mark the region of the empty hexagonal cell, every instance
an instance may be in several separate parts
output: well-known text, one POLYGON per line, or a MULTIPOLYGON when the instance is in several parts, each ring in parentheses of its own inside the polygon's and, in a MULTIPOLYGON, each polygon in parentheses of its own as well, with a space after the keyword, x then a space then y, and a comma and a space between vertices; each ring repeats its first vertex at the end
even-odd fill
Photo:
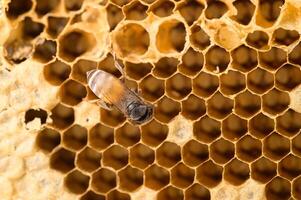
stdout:
POLYGON ((194 50, 193 48, 189 48, 186 53, 182 56, 182 62, 178 67, 179 71, 184 74, 188 76, 193 76, 197 74, 203 68, 204 62, 204 57, 202 53, 194 50))
MULTIPOLYGON (((121 75, 120 71, 115 67, 115 62, 116 62, 111 54, 107 54, 105 58, 100 62, 99 61, 98 68, 99 69, 105 71, 119 78, 121 75)), ((118 60, 117 61, 118 63, 118 60)))
POLYGON ((279 160, 289 153, 290 149, 290 140, 282 136, 276 132, 274 132, 264 139, 263 148, 263 153, 269 158, 273 160, 279 160))
POLYGON ((123 126, 117 129, 116 128, 115 136, 116 142, 120 144, 125 147, 128 147, 133 145, 139 142, 140 140, 140 129, 136 126, 133 125, 129 123, 125 123, 123 126))
POLYGON ((25 17, 25 19, 24 20, 20 22, 20 26, 22 26, 22 38, 29 40, 33 39, 40 35, 43 31, 45 26, 41 23, 36 22, 34 21, 29 17, 25 17))
POLYGON ((187 96, 191 91, 192 89, 191 79, 179 73, 177 73, 166 81, 166 92, 168 96, 176 100, 180 100, 187 96))
POLYGON ((70 171, 75 167, 74 163, 75 157, 75 153, 63 148, 58 148, 50 157, 50 166, 51 168, 61 172, 64 173, 66 173, 70 171))
POLYGON ((150 43, 150 39, 149 34, 144 27, 137 23, 128 23, 119 28, 115 35, 116 43, 116 44, 122 56, 124 57, 132 55, 142 55, 146 53, 148 49, 150 43), (133 40, 133 38, 139 38, 139 40, 133 40))
POLYGON ((93 34, 79 29, 75 29, 73 30, 68 32, 61 36, 59 40, 59 54, 60 58, 70 62, 86 53, 93 49, 97 42, 93 34))
POLYGON ((101 154, 94 150, 89 147, 87 147, 77 154, 76 164, 78 168, 87 172, 91 172, 99 168, 100 167, 101 157, 102 157, 101 154))
POLYGON ((219 80, 218 76, 213 75, 205 72, 201 72, 194 80, 193 78, 193 93, 197 95, 204 98, 211 96, 217 90, 219 86, 219 80))
POLYGON ((165 96, 164 97, 160 99, 156 107, 155 108, 154 114, 155 118, 161 122, 165 123, 169 123, 172 119, 178 115, 180 111, 180 103, 169 98, 165 96))
POLYGON ((287 156, 278 163, 278 171, 281 177, 283 177, 292 181, 294 178, 298 177, 301 173, 301 158, 298 157, 291 154, 290 154, 287 156))
POLYGON ((184 48, 186 41, 186 30, 184 25, 183 22, 177 21, 179 20, 171 19, 173 20, 168 20, 159 25, 159 28, 156 37, 156 46, 159 51, 166 54, 168 53, 172 53, 181 52, 184 48))
POLYGON ((33 56, 33 58, 40 62, 45 63, 49 62, 50 61, 56 56, 57 46, 56 42, 55 41, 47 40, 42 41, 44 42, 39 43, 35 46, 35 50, 33 56))
POLYGON ((197 200, 195 199, 210 200, 211 198, 210 191, 205 187, 197 183, 195 183, 185 191, 185 199, 188 200, 197 200))
POLYGON ((60 144, 61 140, 60 133, 57 131, 53 129, 47 127, 38 133, 38 134, 36 138, 36 144, 38 147, 40 149, 48 153, 49 153, 56 147, 60 144))
POLYGON ((117 170, 123 167, 128 164, 128 150, 118 145, 114 145, 104 151, 102 161, 103 165, 111 167, 117 170))
POLYGON ((226 13, 228 9, 227 5, 223 2, 218 0, 207 0, 207 6, 205 11, 205 15, 207 19, 211 19, 220 18, 226 13))
POLYGON ((53 109, 52 107, 50 118, 52 119, 52 123, 51 125, 59 129, 64 129, 73 124, 74 120, 74 112, 73 108, 65 106, 65 105, 58 103, 53 109))
POLYGON ((224 179, 228 181, 231 184, 237 186, 242 184, 248 180, 250 176, 250 172, 249 165, 235 158, 225 166, 224 179))
POLYGON ((183 189, 189 187, 194 181, 195 174, 195 170, 187 166, 183 163, 182 162, 178 164, 171 169, 171 184, 175 186, 183 189))
POLYGON ((124 17, 123 13, 120 7, 117 6, 113 4, 108 4, 106 8, 107 13, 107 17, 110 28, 110 30, 111 32, 124 17))
POLYGON ((121 7, 122 7, 129 3, 131 1, 129 0, 111 0, 112 2, 121 7))
POLYGON ((191 120, 195 120, 202 116, 206 113, 206 108, 205 101, 192 94, 188 97, 188 98, 181 102, 182 104, 182 109, 181 114, 186 118, 191 120))
POLYGON ((221 123, 218 121, 209 117, 210 116, 205 115, 199 120, 193 124, 193 133, 197 140, 207 143, 209 143, 213 141, 221 135, 221 123))
POLYGON ((168 126, 160 123, 157 120, 153 119, 153 120, 146 124, 141 127, 141 132, 142 130, 141 137, 144 144, 152 146, 157 146, 165 140, 169 131, 168 126))
POLYGON ((69 20, 69 18, 65 17, 61 17, 49 16, 47 19, 47 30, 46 30, 48 34, 54 38, 55 38, 62 32, 64 28, 67 24, 69 20))
POLYGON ((170 176, 169 171, 155 164, 151 165, 153 166, 148 167, 145 171, 145 186, 154 190, 159 190, 169 184, 170 180, 170 176))
POLYGON ((259 50, 267 50, 269 46, 268 47, 269 38, 268 34, 266 32, 258 30, 255 31, 250 33, 249 33, 246 39, 247 44, 250 46, 255 48, 259 50))
POLYGON ((203 50, 209 46, 211 42, 210 43, 210 38, 208 34, 198 25, 197 24, 193 26, 192 25, 190 39, 191 45, 192 45, 200 50, 203 50))
POLYGON ((192 25, 199 17, 201 15, 204 8, 204 6, 202 3, 202 2, 195 0, 190 0, 181 2, 177 5, 177 9, 184 18, 188 25, 192 25))
POLYGON ((222 138, 219 139, 211 144, 210 147, 210 158, 219 164, 224 164, 226 163, 234 157, 235 151, 234 144, 231 142, 222 138))
POLYGON ((238 157, 240 159, 247 162, 251 162, 253 161, 262 155, 262 143, 260 140, 256 139, 249 135, 245 136, 236 143, 236 154, 238 157))
POLYGON ((55 85, 59 85, 65 81, 68 78, 71 71, 71 67, 65 63, 57 59, 56 60, 44 66, 44 77, 50 84, 55 85))
POLYGON ((247 121, 238 116, 234 114, 232 114, 222 121, 222 133, 224 137, 232 141, 236 141, 237 140, 241 137, 247 133, 248 129, 247 125, 247 121))
POLYGON ((235 97, 235 107, 234 109, 237 115, 238 114, 240 116, 248 118, 248 117, 252 117, 254 115, 260 110, 261 106, 261 101, 260 97, 254 94, 247 90, 235 97))
POLYGON ((158 99, 162 96, 163 96, 165 91, 164 87, 164 81, 156 78, 154 76, 150 75, 146 77, 140 82, 139 87, 141 90, 141 94, 143 98, 147 100, 152 102, 157 100, 158 99))
POLYGON ((35 11, 39 16, 44 15, 53 11, 59 6, 60 2, 60 0, 49 1, 45 0, 38 0, 35 7, 35 11))
POLYGON ((170 76, 175 73, 177 69, 177 65, 179 64, 179 60, 175 58, 171 57, 163 57, 156 63, 155 64, 155 68, 153 69, 153 73, 155 76, 156 77, 162 78, 166 78, 170 76))
POLYGON ((294 49, 290 50, 292 51, 290 52, 288 58, 289 56, 289 61, 292 63, 296 64, 301 65, 301 56, 300 52, 301 48, 301 42, 299 42, 298 45, 295 46, 294 49))
POLYGON ((263 52, 259 52, 259 60, 260 66, 261 66, 269 70, 276 70, 282 66, 287 60, 287 55, 285 51, 281 49, 276 47, 272 47, 269 51, 263 52))
POLYGON ((143 185, 143 179, 144 179, 142 171, 136 168, 129 166, 126 167, 118 172, 119 183, 119 187, 123 190, 125 191, 132 192, 139 188, 139 187, 143 185))
POLYGON ((256 51, 244 45, 241 45, 232 51, 231 54, 233 60, 232 61, 232 67, 242 72, 247 72, 251 70, 256 67, 258 63, 256 51))
POLYGON ((79 171, 77 170, 75 170, 71 172, 64 178, 64 184, 67 189, 71 192, 77 194, 81 194, 85 192, 88 189, 89 185, 90 177, 85 175, 79 171))
POLYGON ((268 1, 270 0, 259 0, 258 8, 257 13, 256 20, 256 24, 257 24, 263 27, 269 27, 273 25, 277 20, 280 14, 281 10, 281 8, 285 2, 284 0, 268 1))
POLYGON ((280 113, 286 110, 289 106, 290 102, 290 98, 288 93, 280 91, 281 90, 276 89, 272 89, 266 94, 262 97, 262 107, 264 111, 270 114, 275 115, 280 113))
POLYGON ((165 167, 169 168, 173 166, 181 160, 181 148, 177 144, 170 142, 164 142, 164 143, 160 145, 158 149, 156 151, 156 159, 157 163, 164 167, 165 167))
POLYGON ((115 108, 112 110, 108 110, 101 108, 100 111, 100 118, 103 123, 109 126, 114 127, 115 127, 123 123, 126 119, 124 115, 120 111, 115 108))
POLYGON ((275 124, 274 120, 267 116, 262 113, 260 113, 255 116, 249 121, 249 132, 254 136, 259 139, 263 138, 268 135, 274 130, 275 124))
POLYGON ((153 67, 152 64, 148 63, 141 63, 135 64, 137 63, 126 62, 125 65, 125 71, 127 75, 131 78, 135 80, 139 80, 146 76, 146 75, 150 73, 153 67))
POLYGON ((197 174, 196 178, 201 184, 207 187, 212 188, 216 186, 222 181, 223 167, 220 166, 214 163, 213 161, 209 160, 208 161, 199 166, 196 170, 197 174))
POLYGON ((301 197, 301 177, 298 177, 298 178, 294 180, 292 187, 292 192, 293 196, 297 199, 300 199, 301 197))
POLYGON ((82 101, 82 99, 86 97, 87 93, 86 88, 80 83, 76 81, 72 80, 69 80, 66 82, 60 87, 59 96, 62 102, 69 105, 73 106, 76 105, 82 101))
POLYGON ((36 119, 36 118, 40 120, 41 124, 45 124, 48 116, 47 117, 47 112, 45 110, 41 109, 28 109, 25 113, 24 120, 25 124, 26 124, 36 119))
POLYGON ((64 5, 66 10, 69 11, 76 11, 81 9, 82 5, 84 0, 70 0, 68 1, 64 1, 64 5))
POLYGON ((291 185, 289 181, 285 179, 278 176, 277 176, 270 182, 265 186, 265 195, 267 199, 268 200, 288 200, 291 196, 291 185))
POLYGON ((116 187, 117 183, 116 176, 115 172, 114 172, 109 169, 105 168, 101 168, 92 174, 91 181, 91 187, 93 190, 94 191, 100 193, 106 193, 116 187))
POLYGON ((299 67, 289 64, 284 64, 276 73, 275 78, 276 83, 276 87, 282 90, 290 91, 301 84, 301 72, 299 67))
POLYGON ((63 144, 67 147, 74 150, 79 150, 84 147, 87 143, 87 132, 88 132, 86 128, 81 126, 77 124, 75 124, 63 133, 63 144))
POLYGON ((272 36, 272 40, 275 44, 288 46, 292 44, 297 41, 300 37, 299 33, 295 30, 290 30, 282 28, 279 28, 274 31, 272 36))
POLYGON ((105 149, 113 143, 114 143, 114 129, 106 126, 100 123, 97 123, 89 132, 89 145, 93 148, 99 150, 105 149))
POLYGON ((186 143, 183 147, 182 151, 183 159, 184 163, 189 166, 194 167, 202 163, 208 159, 209 157, 209 155, 208 146, 204 144, 200 143, 195 140, 190 140, 190 141, 186 143))
POLYGON ((146 18, 147 16, 146 12, 148 8, 147 6, 143 4, 139 1, 132 1, 131 3, 123 7, 126 19, 131 20, 142 20, 146 18))
MULTIPOLYGON (((206 64, 206 68, 210 71, 215 73, 219 73, 224 72, 227 68, 229 64, 230 60, 230 54, 223 48, 219 46, 216 45, 211 47, 210 48, 206 53, 205 56, 206 64)), ((241 60, 241 57, 240 58, 241 60)))
POLYGON ((152 4, 149 10, 155 14, 157 16, 162 17, 166 17, 172 14, 173 12, 173 8, 174 10, 175 5, 172 1, 166 0, 160 0, 156 2, 157 3, 152 4))
POLYGON ((277 117, 276 122, 276 127, 278 132, 289 137, 293 136, 298 133, 301 129, 301 114, 294 111, 295 110, 289 109, 282 115, 277 117))
POLYGON ((5 11, 7 16, 12 19, 16 18, 21 15, 31 10, 31 8, 33 4, 31 0, 27 0, 21 1, 17 0, 13 0, 8 3, 7 8, 5 11))
POLYGON ((87 191, 86 193, 81 196, 80 200, 105 200, 105 196, 103 195, 98 194, 92 191, 87 191))
POLYGON ((261 182, 262 183, 266 183, 270 181, 271 179, 277 175, 277 164, 268 159, 264 157, 262 157, 251 164, 251 177, 257 181, 261 182))
POLYGON ((220 77, 220 90, 223 94, 228 95, 232 95, 238 93, 246 88, 246 80, 245 75, 241 73, 238 71, 229 70, 226 74, 222 74, 220 77))
POLYGON ((163 189, 159 192, 158 192, 157 196, 157 200, 164 200, 169 199, 178 200, 182 200, 184 199, 184 195, 182 190, 179 189, 172 186, 167 186, 167 187, 163 189))
POLYGON ((71 76, 75 79, 83 83, 87 83, 87 72, 91 70, 96 69, 97 65, 96 61, 95 63, 94 61, 81 59, 74 64, 72 68, 72 72, 71 76))
POLYGON ((237 14, 231 18, 233 19, 239 23, 243 25, 248 25, 252 19, 256 7, 255 6, 252 2, 251 0, 237 0, 233 2, 233 4, 237 11, 237 14))
POLYGON ((107 200, 117 200, 115 199, 122 200, 131 200, 131 198, 129 194, 122 192, 121 192, 117 190, 113 190, 107 194, 107 200))
POLYGON ((292 143, 292 149, 293 153, 299 156, 301 156, 301 134, 297 134, 295 138, 293 138, 292 143))
POLYGON ((207 111, 208 115, 214 118, 221 119, 225 118, 228 115, 232 112, 234 101, 231 99, 227 97, 226 97, 219 92, 217 92, 208 100, 207 101, 207 111))
POLYGON ((249 73, 248 72, 247 79, 247 87, 253 92, 259 94, 261 94, 267 91, 273 87, 274 85, 274 78, 273 74, 264 69, 257 67, 257 68, 249 73))
POLYGON ((130 154, 129 158, 130 164, 138 168, 143 169, 147 167, 153 163, 155 159, 155 154, 154 150, 143 144, 141 144, 139 143, 131 148, 130 150, 130 154))

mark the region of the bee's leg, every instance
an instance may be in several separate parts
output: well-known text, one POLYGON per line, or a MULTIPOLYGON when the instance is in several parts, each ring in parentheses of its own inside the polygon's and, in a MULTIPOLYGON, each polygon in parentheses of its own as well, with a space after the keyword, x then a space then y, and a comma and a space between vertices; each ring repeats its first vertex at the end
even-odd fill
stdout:
POLYGON ((122 82, 125 82, 125 74, 123 68, 119 63, 116 58, 116 56, 114 52, 112 54, 114 59, 114 63, 115 67, 119 70, 122 76, 121 79, 122 82))

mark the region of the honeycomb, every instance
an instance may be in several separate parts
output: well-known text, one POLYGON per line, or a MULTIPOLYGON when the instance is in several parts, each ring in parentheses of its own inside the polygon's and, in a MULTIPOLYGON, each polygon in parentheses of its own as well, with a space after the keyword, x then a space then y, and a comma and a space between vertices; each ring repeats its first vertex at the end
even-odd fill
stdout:
POLYGON ((153 200, 266 199, 270 200, 301 199, 301 38, 301 2, 296 0, 96 0, 3 0, 0 17, 1 36, 0 98, 0 172, 0 199, 68 199, 91 200, 153 200), (115 109, 108 111, 92 102, 97 98, 87 86, 86 72, 93 69, 104 70, 123 80, 126 85, 155 107, 154 114, 150 121, 138 126, 133 124, 115 109), (114 66, 114 62, 122 63, 125 76, 114 66))

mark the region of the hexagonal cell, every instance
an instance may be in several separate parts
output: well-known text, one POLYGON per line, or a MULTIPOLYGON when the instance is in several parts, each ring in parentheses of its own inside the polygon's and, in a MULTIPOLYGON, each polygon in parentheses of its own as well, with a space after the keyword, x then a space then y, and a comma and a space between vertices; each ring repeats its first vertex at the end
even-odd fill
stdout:
POLYGON ((100 167, 100 163, 101 161, 102 155, 93 149, 89 148, 91 147, 87 147, 77 154, 76 164, 78 168, 87 172, 92 172, 100 167))
POLYGON ((228 70, 227 73, 221 75, 220 78, 220 90, 223 94, 228 95, 232 95, 238 93, 246 88, 246 80, 245 75, 241 73, 238 71, 228 70))
POLYGON ((225 166, 224 179, 228 181, 231 184, 237 186, 242 184, 247 181, 250 177, 250 172, 249 165, 235 158, 225 166))
POLYGON ((253 1, 247 0, 237 0, 233 2, 233 4, 237 11, 237 14, 231 18, 233 19, 239 23, 243 25, 248 25, 251 21, 255 11, 255 5, 251 2, 253 1))
POLYGON ((199 166, 196 170, 197 174, 197 176, 196 177, 199 182, 200 183, 205 186, 210 188, 214 188, 216 186, 222 181, 223 167, 220 166, 214 163, 213 161, 209 160, 208 161, 199 166))
POLYGON ((117 190, 114 190, 110 192, 107 195, 107 200, 117 200, 115 199, 122 200, 131 200, 131 198, 129 194, 121 192, 117 190))
POLYGON ((280 176, 284 178, 288 179, 291 181, 295 178, 299 176, 301 173, 301 158, 298 157, 291 154, 290 154, 287 156, 278 163, 278 171, 280 176))
POLYGON ((291 196, 291 185, 289 181, 285 179, 278 176, 277 176, 270 182, 265 186, 265 195, 267 199, 268 200, 288 200, 291 196))
POLYGON ((281 10, 281 8, 285 2, 284 0, 268 1, 270 0, 259 0, 259 1, 256 19, 256 24, 263 27, 269 27, 273 25, 277 20, 280 14, 281 10))
POLYGON ((90 177, 85 175, 79 171, 77 170, 75 170, 71 172, 64 178, 64 184, 67 189, 71 192, 75 194, 81 194, 85 192, 88 189, 89 185, 90 177))
POLYGON ((222 121, 222 133, 224 137, 232 141, 236 141, 237 140, 247 133, 248 130, 247 121, 238 116, 234 114, 232 114, 222 121))
POLYGON ((195 183, 185 191, 185 199, 188 200, 197 200, 195 199, 210 200, 211 198, 210 191, 205 187, 197 183, 195 183))
POLYGON ((19 64, 27 60, 32 54, 33 48, 34 48, 32 43, 28 40, 21 39, 19 38, 15 38, 17 36, 10 36, 14 38, 8 38, 10 40, 8 40, 4 43, 3 48, 5 52, 4 57, 9 63, 14 64, 19 64))
POLYGON ((156 120, 154 118, 153 120, 146 124, 141 127, 141 132, 142 130, 141 137, 144 144, 152 146, 157 146, 163 142, 167 137, 169 130, 167 125, 162 124, 156 120))
POLYGON ((231 62, 233 68, 238 70, 242 72, 247 72, 251 70, 256 67, 258 63, 257 56, 257 52, 254 50, 244 45, 242 45, 238 47, 231 52, 232 62, 232 64, 231 62))
POLYGON ((176 100, 180 100, 187 96, 191 91, 192 90, 192 86, 191 79, 179 73, 178 73, 174 75, 166 81, 166 92, 168 96, 176 100))
MULTIPOLYGON (((206 65, 205 65, 208 70, 214 73, 219 73, 224 72, 227 68, 230 62, 230 54, 223 48, 219 46, 215 45, 211 47, 210 48, 205 55, 206 65)), ((241 60, 241 57, 240 58, 241 60)))
POLYGON ((211 43, 209 35, 198 25, 196 23, 193 27, 192 25, 190 39, 191 45, 199 49, 199 50, 203 50, 207 48, 211 43))
POLYGON ((82 7, 83 1, 85 0, 67 0, 69 1, 64 1, 64 5, 66 10, 69 11, 76 11, 81 9, 82 7))
POLYGON ((77 58, 83 55, 93 49, 97 43, 95 38, 93 34, 79 29, 75 29, 73 30, 68 32, 61 36, 59 40, 59 57, 66 61, 71 62, 75 60, 77 58))
POLYGON ((50 61, 56 56, 57 46, 56 42, 51 40, 44 40, 43 42, 39 43, 35 46, 35 52, 34 50, 33 58, 42 63, 46 63, 50 61))
POLYGON ((38 148, 46 152, 47 153, 49 153, 59 145, 61 141, 60 133, 57 131, 53 129, 47 127, 42 130, 43 131, 38 132, 36 139, 36 141, 35 141, 38 148))
POLYGON ((256 31, 249 33, 246 39, 246 41, 248 45, 259 50, 267 50, 269 46, 268 47, 269 38, 268 34, 265 32, 260 30, 256 30, 256 31))
POLYGON ((165 88, 164 81, 156 78, 154 76, 150 75, 146 77, 140 82, 139 87, 141 90, 141 96, 145 99, 149 101, 153 102, 157 100, 162 96, 163 96, 165 92, 165 88))
POLYGON ((66 17, 62 17, 48 16, 47 21, 47 30, 46 30, 49 35, 54 38, 58 37, 58 35, 62 32, 64 28, 67 24, 69 20, 70 19, 66 17))
POLYGON ((293 153, 301 157, 301 134, 297 134, 295 138, 293 138, 292 143, 292 149, 293 153))
POLYGON ((297 199, 300 199, 301 197, 301 177, 298 177, 298 178, 294 180, 292 188, 292 192, 293 196, 297 199))
POLYGON ((55 85, 59 85, 64 82, 68 78, 71 71, 71 67, 63 62, 57 59, 56 60, 44 66, 44 72, 43 70, 44 76, 44 77, 50 84, 55 85))
POLYGON ((51 12, 55 10, 59 5, 60 4, 60 0, 49 1, 45 0, 38 0, 35 7, 35 11, 39 16, 46 15, 46 14, 51 12))
POLYGON ((98 68, 99 69, 105 71, 119 78, 121 76, 121 72, 115 67, 115 61, 112 55, 111 54, 107 54, 105 58, 100 62, 99 61, 98 68))
POLYGON ((130 149, 130 153, 129 158, 130 164, 138 168, 143 169, 144 169, 153 163, 155 159, 155 154, 154 150, 143 144, 141 144, 139 143, 130 149))
POLYGON ((247 162, 251 162, 255 160, 261 156, 262 154, 262 143, 260 140, 256 139, 249 135, 246 135, 236 143, 236 154, 238 158, 242 160, 247 162))
POLYGON ((266 70, 258 67, 257 68, 249 73, 248 72, 247 79, 247 87, 253 92, 259 94, 263 94, 274 86, 274 78, 273 74, 266 70))
POLYGON ((249 121, 249 132, 254 136, 257 138, 261 139, 268 135, 274 130, 275 124, 274 120, 267 116, 262 113, 260 113, 255 116, 249 121))
POLYGON ((80 83, 74 80, 67 80, 60 88, 59 92, 59 96, 62 102, 69 105, 74 106, 78 104, 86 97, 87 93, 86 88, 80 83))
POLYGON ((126 118, 123 113, 122 113, 114 107, 113 110, 108 110, 101 108, 100 111, 100 120, 105 124, 112 127, 115 127, 123 123, 126 119, 126 118))
POLYGON ((63 148, 59 148, 52 154, 51 154, 49 163, 51 168, 61 172, 64 173, 66 173, 70 171, 74 168, 75 168, 74 162, 75 158, 75 153, 63 148))
POLYGON ((119 187, 123 190, 125 191, 132 192, 139 188, 139 187, 143 185, 143 179, 144 179, 142 171, 136 168, 129 166, 126 167, 118 172, 119 183, 119 187))
POLYGON ((120 169, 128 164, 128 150, 121 146, 117 145, 112 145, 112 146, 104 151, 103 154, 102 162, 104 166, 108 166, 113 168, 116 170, 120 169))
POLYGON ((98 194, 92 191, 88 191, 83 195, 81 196, 80 200, 105 200, 105 196, 103 195, 98 194))
POLYGON ((116 142, 120 144, 125 147, 133 146, 134 145, 140 141, 140 129, 136 126, 133 125, 129 123, 125 123, 123 126, 118 128, 115 133, 115 138, 116 142))
POLYGON ((213 19, 220 18, 228 11, 228 7, 227 6, 224 2, 217 0, 207 0, 207 6, 205 11, 205 15, 207 19, 213 19))
POLYGON ((154 114, 155 118, 161 122, 165 123, 169 123, 172 119, 178 115, 181 109, 180 107, 180 103, 169 98, 165 96, 164 97, 160 99, 156 107, 155 108, 154 114))
POLYGON ((74 64, 72 68, 72 72, 71 76, 75 79, 83 83, 87 83, 87 72, 89 71, 97 68, 97 63, 93 61, 89 60, 82 59, 80 60, 79 60, 74 64))
POLYGON ((177 20, 173 19, 165 21, 159 25, 159 28, 156 37, 156 46, 159 51, 164 54, 181 52, 184 48, 186 41, 186 29, 183 23, 177 20))
POLYGON ((218 119, 222 119, 226 117, 232 112, 233 108, 234 101, 231 99, 226 97, 219 92, 217 92, 208 100, 207 101, 207 111, 208 115, 214 118, 218 119))
POLYGON ((75 124, 64 132, 62 137, 63 143, 66 147, 76 151, 82 149, 87 143, 87 134, 88 132, 86 128, 81 126, 77 124, 75 124))
POLYGON ((33 4, 31 0, 27 0, 21 1, 17 0, 13 0, 8 3, 7 8, 5 11, 8 18, 14 19, 27 12, 31 10, 33 4))
POLYGON ((110 30, 111 32, 124 17, 123 13, 120 7, 119 7, 115 5, 110 3, 110 4, 107 5, 106 9, 107 13, 107 17, 110 28, 110 30))
POLYGON ((73 108, 69 107, 66 106, 60 103, 53 108, 52 108, 50 117, 52 120, 52 126, 59 129, 64 129, 73 124, 74 120, 74 112, 73 108))
POLYGON ((176 72, 177 68, 178 63, 179 65, 179 60, 175 58, 171 57, 163 57, 156 63, 155 64, 155 68, 153 69, 153 73, 155 76, 156 77, 163 78, 167 78, 169 77, 176 72))
POLYGON ((274 132, 264 139, 263 144, 263 153, 269 158, 273 160, 279 160, 289 153, 290 149, 290 140, 282 136, 276 132, 274 132))
POLYGON ((194 80, 193 78, 193 92, 198 96, 205 98, 210 96, 218 89, 219 85, 219 80, 218 76, 213 75, 205 72, 201 72, 194 80))
POLYGON ((40 120, 41 124, 45 124, 48 116, 47 112, 44 110, 39 108, 37 109, 28 109, 25 113, 24 120, 25 124, 26 124, 32 121, 37 118, 38 119, 40 120))
POLYGON ((192 94, 188 97, 188 98, 181 102, 182 106, 182 109, 181 114, 186 118, 191 120, 195 120, 202 116, 206 113, 206 108, 205 101, 192 94))
POLYGON ((148 63, 136 63, 126 62, 125 65, 125 71, 127 75, 131 78, 135 80, 140 80, 144 77, 150 73, 153 67, 152 64, 148 63))
POLYGON ((98 150, 102 150, 106 148, 112 144, 113 142, 114 144, 114 129, 106 126, 100 123, 97 123, 89 132, 89 145, 93 148, 98 150))
POLYGON ((270 181, 271 179, 277 175, 277 164, 264 157, 262 157, 251 164, 251 176, 253 179, 262 183, 266 183, 270 181))
POLYGON ((166 187, 157 194, 157 200, 164 200, 169 199, 178 200, 182 200, 184 199, 184 195, 182 190, 179 189, 172 186, 168 186, 166 187))
POLYGON ((182 62, 178 67, 179 71, 184 74, 188 76, 193 76, 200 72, 203 67, 204 63, 204 57, 202 53, 194 50, 193 48, 189 48, 186 53, 182 56, 182 62))
POLYGON ((22 28, 22 38, 24 38, 26 40, 30 40, 35 38, 39 36, 43 31, 45 27, 45 25, 41 23, 34 21, 29 17, 25 17, 24 20, 21 21, 19 26, 23 27, 22 28))
POLYGON ((299 33, 295 30, 290 30, 282 28, 278 28, 273 32, 272 39, 272 40, 275 44, 288 46, 292 44, 297 41, 300 37, 299 33))
POLYGON ((210 116, 205 115, 199 120, 193 124, 193 133, 196 139, 202 142, 209 143, 213 141, 221 135, 221 123, 218 121, 209 117, 210 116))
POLYGON ((184 1, 180 2, 177 6, 177 10, 179 10, 180 14, 184 17, 185 21, 189 24, 187 25, 192 25, 199 17, 202 13, 203 10, 205 6, 199 1, 195 0, 187 0, 189 1, 184 1))
POLYGON ((282 115, 277 117, 276 122, 276 127, 278 132, 289 137, 293 136, 298 133, 301 129, 301 114, 294 111, 295 110, 289 109, 282 115))
POLYGON ((235 151, 234 144, 222 138, 219 139, 211 144, 210 147, 210 158, 219 164, 224 164, 226 163, 234 157, 235 151))
POLYGON ((126 18, 126 19, 131 20, 142 20, 146 18, 147 16, 146 12, 148 8, 148 7, 143 4, 139 1, 132 1, 131 3, 123 7, 124 11, 126 18))
POLYGON ((276 115, 283 112, 284 111, 289 107, 290 102, 290 98, 288 93, 280 91, 280 90, 273 88, 275 89, 270 90, 267 94, 263 95, 262 100, 262 107, 264 111, 270 114, 275 115, 276 115))
POLYGON ((151 5, 152 6, 148 9, 152 12, 157 16, 160 17, 166 17, 172 14, 173 12, 174 7, 175 9, 175 5, 172 1, 166 0, 161 0, 151 5))
POLYGON ((294 49, 290 50, 292 51, 290 52, 288 57, 290 62, 296 64, 301 65, 301 53, 300 55, 301 47, 301 42, 299 42, 298 45, 295 46, 294 49))
POLYGON ((183 163, 181 163, 183 162, 179 163, 171 169, 171 184, 175 186, 183 189, 189 187, 194 181, 195 174, 195 170, 191 168, 190 168, 183 163))
POLYGON ((159 190, 169 184, 170 180, 170 176, 169 171, 155 164, 151 165, 153 166, 148 167, 145 171, 145 186, 154 190, 159 190))
POLYGON ((106 193, 111 190, 115 188, 117 184, 115 171, 114 172, 109 169, 105 168, 101 168, 92 174, 91 181, 91 187, 93 190, 94 191, 98 193, 106 193))
POLYGON ((234 109, 236 113, 238 115, 246 118, 251 117, 257 113, 260 110, 261 106, 261 101, 260 97, 256 95, 251 93, 251 92, 247 90, 235 97, 235 105, 234 109))
POLYGON ((156 160, 158 164, 164 167, 170 168, 177 164, 181 159, 181 148, 177 144, 170 142, 164 142, 164 143, 160 145, 158 149, 156 151, 156 160))
POLYGON ((265 68, 269 70, 276 70, 282 66, 287 60, 287 55, 285 51, 279 48, 273 47, 268 51, 264 52, 259 52, 259 60, 260 66, 265 68))
POLYGON ((129 0, 111 0, 112 2, 113 3, 114 3, 119 6, 122 7, 129 3, 131 1, 129 0))
POLYGON ((191 167, 193 167, 197 166, 205 161, 209 158, 209 155, 208 146, 200 143, 195 140, 191 140, 185 144, 182 149, 183 160, 185 164, 191 167))
POLYGON ((290 91, 301 84, 301 72, 299 67, 289 64, 285 64, 276 72, 275 79, 276 79, 275 82, 276 87, 282 90, 290 91))

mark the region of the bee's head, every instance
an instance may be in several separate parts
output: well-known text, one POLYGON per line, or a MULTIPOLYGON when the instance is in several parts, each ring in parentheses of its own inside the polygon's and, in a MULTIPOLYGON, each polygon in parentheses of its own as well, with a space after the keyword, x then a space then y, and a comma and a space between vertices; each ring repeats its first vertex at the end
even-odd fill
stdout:
POLYGON ((141 124, 147 121, 152 117, 153 113, 153 107, 149 105, 145 104, 137 103, 133 103, 128 106, 129 118, 134 122, 138 124, 141 124))

